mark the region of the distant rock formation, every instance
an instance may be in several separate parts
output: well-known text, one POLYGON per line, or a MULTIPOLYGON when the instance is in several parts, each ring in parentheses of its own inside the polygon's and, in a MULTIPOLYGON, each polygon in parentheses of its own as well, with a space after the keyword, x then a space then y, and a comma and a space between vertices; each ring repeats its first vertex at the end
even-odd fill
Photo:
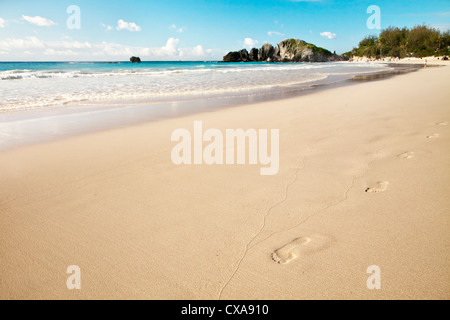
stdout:
POLYGON ((248 51, 245 49, 243 49, 243 50, 235 52, 231 52, 226 55, 223 59, 224 62, 247 62, 251 61, 249 55, 248 51))
POLYGON ((133 57, 130 58, 130 62, 133 63, 141 63, 141 59, 138 57, 133 56, 133 57))
POLYGON ((241 55, 242 61, 244 62, 248 62, 250 61, 249 56, 249 54, 247 50, 245 49, 244 49, 239 52, 241 55))
POLYGON ((258 57, 259 51, 257 48, 253 48, 253 50, 252 48, 249 54, 249 57, 250 61, 258 61, 258 57))
POLYGON ((261 49, 252 48, 249 54, 246 49, 235 52, 230 52, 223 58, 223 62, 248 62, 252 61, 269 62, 319 62, 340 61, 344 61, 348 60, 348 57, 337 55, 327 50, 301 40, 295 39, 288 39, 281 41, 275 48, 270 44, 264 44, 261 49))
POLYGON ((260 50, 259 49, 258 60, 261 61, 268 61, 272 60, 274 52, 274 47, 270 44, 264 44, 260 50))

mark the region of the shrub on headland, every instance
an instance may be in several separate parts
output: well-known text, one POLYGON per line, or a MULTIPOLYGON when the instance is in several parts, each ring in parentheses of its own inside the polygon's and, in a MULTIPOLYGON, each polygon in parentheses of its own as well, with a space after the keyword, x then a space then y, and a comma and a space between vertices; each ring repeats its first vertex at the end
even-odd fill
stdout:
POLYGON ((438 56, 446 55, 450 54, 450 31, 442 32, 437 29, 423 25, 418 25, 411 29, 407 28, 390 27, 381 31, 379 36, 373 35, 367 36, 360 42, 358 47, 344 55, 361 57, 365 56, 370 58, 393 57, 403 58, 408 57, 415 57, 438 56))

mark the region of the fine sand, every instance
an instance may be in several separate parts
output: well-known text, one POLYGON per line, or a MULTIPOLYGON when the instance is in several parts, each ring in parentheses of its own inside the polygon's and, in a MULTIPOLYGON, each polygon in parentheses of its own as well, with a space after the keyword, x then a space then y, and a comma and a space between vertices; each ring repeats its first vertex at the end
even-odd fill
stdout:
POLYGON ((16 149, 0 153, 0 299, 310 299, 450 299, 450 89, 450 67, 423 70, 382 80, 326 90, 286 100, 261 103, 65 139, 16 149), (280 171, 276 176, 260 176, 260 165, 220 165, 175 166, 171 160, 171 133, 178 128, 193 130, 194 120, 202 120, 204 129, 280 129, 280 171), (81 290, 68 290, 66 269, 73 264, 81 268, 81 290), (381 290, 367 289, 368 266, 379 266, 381 273, 381 290))
POLYGON ((412 57, 410 58, 404 58, 400 59, 392 57, 386 57, 382 59, 374 59, 366 57, 353 57, 352 60, 354 62, 365 62, 374 61, 383 63, 404 64, 432 65, 436 65, 443 66, 450 65, 450 60, 443 60, 443 56, 438 57, 430 56, 429 57, 417 58, 412 57))

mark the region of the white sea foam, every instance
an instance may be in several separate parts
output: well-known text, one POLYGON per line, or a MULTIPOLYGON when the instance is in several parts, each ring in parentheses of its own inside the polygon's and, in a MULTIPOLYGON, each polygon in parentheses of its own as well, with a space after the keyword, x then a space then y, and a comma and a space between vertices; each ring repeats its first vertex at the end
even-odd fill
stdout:
POLYGON ((152 101, 166 97, 183 97, 217 95, 238 92, 250 93, 258 91, 297 84, 302 84, 325 79, 330 75, 338 75, 354 74, 380 70, 387 67, 380 65, 339 63, 305 64, 203 64, 187 67, 175 65, 164 68, 132 68, 128 67, 112 68, 108 70, 88 69, 82 68, 84 64, 88 66, 91 63, 71 63, 71 69, 61 70, 57 69, 49 70, 32 70, 28 68, 0 71, 0 112, 51 106, 59 106, 86 102, 136 100, 143 101, 152 101))

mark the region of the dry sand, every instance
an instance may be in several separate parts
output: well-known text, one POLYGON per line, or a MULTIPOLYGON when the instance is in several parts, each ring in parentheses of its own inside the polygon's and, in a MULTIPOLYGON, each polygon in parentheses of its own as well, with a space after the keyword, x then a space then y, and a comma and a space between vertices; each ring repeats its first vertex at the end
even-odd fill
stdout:
POLYGON ((450 65, 450 60, 443 60, 444 56, 437 57, 433 56, 418 58, 413 57, 409 58, 404 58, 400 59, 393 57, 386 57, 382 59, 376 59, 370 58, 363 56, 365 57, 352 57, 352 61, 358 63, 364 62, 368 62, 372 61, 373 62, 383 63, 406 64, 412 64, 425 65, 423 64, 432 65, 436 65, 443 66, 450 65))
POLYGON ((379 81, 332 89, 282 101, 262 103, 87 135, 0 152, 0 299, 219 299, 389 299, 450 298, 450 124, 450 67, 428 69, 379 81), (192 129, 194 120, 202 120, 204 128, 232 129, 237 128, 278 128, 280 132, 280 170, 277 176, 260 176, 258 166, 175 166, 171 161, 171 132, 178 128, 192 129), (68 290, 66 268, 71 265, 80 265, 82 290, 68 290), (381 290, 367 290, 367 267, 378 265, 381 271, 381 290))

